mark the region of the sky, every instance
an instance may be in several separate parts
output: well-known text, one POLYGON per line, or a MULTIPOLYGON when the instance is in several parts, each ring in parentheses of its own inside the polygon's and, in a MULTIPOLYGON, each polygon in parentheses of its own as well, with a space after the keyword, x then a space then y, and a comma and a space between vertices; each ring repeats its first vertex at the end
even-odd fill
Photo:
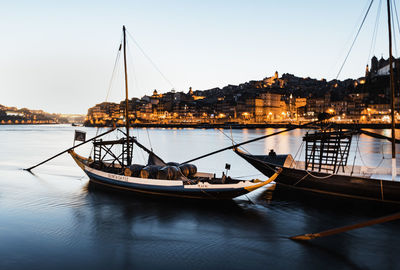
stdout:
MULTIPOLYGON (((122 60, 119 61, 111 83, 114 65, 121 39, 122 24, 129 30, 128 43, 129 97, 150 96, 155 88, 161 93, 173 90, 187 92, 190 86, 195 90, 202 90, 271 77, 277 70, 280 76, 284 73, 290 73, 300 77, 335 79, 371 0, 301 1, 292 0, 272 1, 207 0, 121 1, 96 1, 72 0, 66 1, 22 0, 8 1, 0 0, 0 105, 41 109, 53 113, 75 113, 86 114, 88 108, 105 101, 118 102, 124 99, 122 60), (132 36, 140 47, 136 46, 132 36)), ((378 12, 379 0, 375 0, 363 28, 338 79, 357 78, 364 75, 366 66, 373 55, 387 57, 386 0, 382 4, 375 46, 372 46, 374 27, 378 12)), ((400 12, 400 0, 395 0, 400 12)), ((398 47, 396 42, 394 53, 396 57, 398 47)), ((395 35, 399 33, 397 21, 395 35)))

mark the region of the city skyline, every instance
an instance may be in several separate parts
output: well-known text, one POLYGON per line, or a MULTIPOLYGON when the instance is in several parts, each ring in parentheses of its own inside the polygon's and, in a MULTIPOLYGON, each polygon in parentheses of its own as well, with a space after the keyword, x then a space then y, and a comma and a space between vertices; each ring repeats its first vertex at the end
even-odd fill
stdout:
MULTIPOLYGON (((56 4, 50 1, 7 3, 1 3, 1 19, 0 30, 5 40, 0 46, 0 70, 1 104, 8 106, 25 107, 44 110, 53 113, 86 113, 88 108, 106 100, 111 74, 119 44, 122 25, 126 25, 130 33, 162 72, 167 81, 153 68, 131 40, 130 55, 130 98, 151 94, 154 88, 164 93, 174 88, 178 91, 188 91, 189 87, 202 90, 264 78, 272 75, 277 70, 280 74, 291 73, 300 76, 331 80, 335 78, 370 1, 359 1, 348 3, 342 0, 331 3, 286 1, 278 4, 267 1, 253 1, 246 3, 238 1, 207 1, 186 3, 182 1, 152 1, 145 3, 134 1, 129 3, 101 1, 80 3, 76 1, 56 4)), ((386 17, 382 10, 375 50, 371 44, 372 34, 379 3, 373 3, 365 25, 342 72, 338 79, 357 78, 364 75, 365 67, 372 55, 387 57, 385 38, 387 34, 385 29, 386 17)), ((119 71, 119 78, 114 82, 108 101, 119 101, 124 97, 121 85, 122 75, 119 71)), ((396 45, 394 52, 398 58, 396 45)))

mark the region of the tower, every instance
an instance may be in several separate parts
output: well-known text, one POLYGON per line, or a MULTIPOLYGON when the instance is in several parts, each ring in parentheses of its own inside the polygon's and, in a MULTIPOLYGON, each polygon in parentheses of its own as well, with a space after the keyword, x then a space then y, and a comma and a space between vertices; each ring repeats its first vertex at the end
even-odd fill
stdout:
POLYGON ((371 59, 371 67, 370 72, 371 70, 372 74, 376 73, 378 69, 378 60, 376 56, 373 56, 371 59))

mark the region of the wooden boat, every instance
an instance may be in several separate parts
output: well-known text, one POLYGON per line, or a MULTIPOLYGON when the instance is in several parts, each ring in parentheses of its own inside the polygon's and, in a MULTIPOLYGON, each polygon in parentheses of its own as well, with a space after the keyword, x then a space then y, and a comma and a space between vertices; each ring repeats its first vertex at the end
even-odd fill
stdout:
POLYGON ((271 182, 275 177, 264 182, 256 179, 250 181, 236 180, 228 177, 216 178, 214 174, 198 172, 191 177, 181 177, 174 180, 151 178, 144 178, 124 175, 123 171, 124 167, 114 166, 105 169, 96 168, 96 163, 92 160, 79 155, 71 149, 70 154, 78 165, 89 177, 91 182, 111 188, 148 194, 199 199, 231 199, 246 194, 263 186, 271 182))
POLYGON ((291 155, 277 155, 273 152, 268 155, 253 155, 244 152, 236 147, 235 152, 266 176, 270 177, 274 175, 279 168, 283 169, 280 173, 274 180, 277 184, 277 190, 282 189, 290 189, 308 193, 314 193, 331 196, 390 203, 400 203, 400 182, 396 181, 382 179, 372 178, 376 175, 390 174, 390 168, 378 168, 358 166, 353 166, 343 163, 335 168, 334 165, 321 164, 320 160, 314 159, 314 162, 295 161, 291 155))
MULTIPOLYGON (((93 141, 94 150, 94 154, 93 158, 85 158, 77 154, 73 148, 69 149, 69 153, 78 165, 89 177, 91 182, 107 187, 123 190, 155 195, 203 199, 230 199, 248 193, 261 187, 273 181, 274 177, 265 182, 255 179, 246 181, 233 179, 224 175, 220 178, 215 177, 215 173, 205 173, 197 172, 197 168, 193 165, 189 164, 166 163, 151 150, 148 149, 137 141, 135 137, 129 135, 130 129, 128 111, 128 93, 126 55, 126 40, 125 27, 123 27, 123 42, 124 58, 126 98, 125 103, 125 117, 126 131, 118 130, 124 133, 125 137, 117 140, 109 141, 104 141, 100 139, 93 141), (132 164, 132 154, 134 144, 149 154, 148 163, 144 165, 132 164), (120 150, 115 149, 117 146, 121 147, 120 150)), ((36 166, 27 169, 30 170, 36 166)))
POLYGON ((363 131, 364 134, 378 138, 383 138, 390 139, 392 146, 392 166, 391 170, 392 178, 392 182, 381 177, 373 178, 377 175, 386 174, 390 174, 390 169, 386 170, 381 168, 369 168, 358 166, 347 166, 347 158, 351 142, 352 134, 348 132, 317 132, 313 134, 307 134, 303 139, 306 143, 306 157, 305 162, 294 161, 291 155, 278 156, 273 153, 266 155, 257 156, 246 153, 236 148, 235 152, 251 164, 261 172, 267 176, 272 176, 275 172, 277 168, 282 168, 282 172, 275 180, 277 187, 281 186, 299 191, 309 192, 330 195, 338 197, 345 197, 358 199, 392 203, 400 203, 400 182, 395 181, 397 176, 395 146, 396 142, 395 135, 394 99, 395 99, 391 33, 391 23, 390 0, 387 0, 389 44, 389 61, 391 98, 391 128, 392 134, 391 138, 363 131))

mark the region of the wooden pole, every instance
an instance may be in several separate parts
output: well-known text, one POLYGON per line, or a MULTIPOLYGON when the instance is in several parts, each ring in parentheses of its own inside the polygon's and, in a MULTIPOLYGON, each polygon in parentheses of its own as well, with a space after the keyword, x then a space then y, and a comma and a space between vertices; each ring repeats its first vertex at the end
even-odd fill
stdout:
POLYGON ((125 100, 125 113, 126 127, 127 145, 128 143, 127 152, 127 166, 131 165, 130 145, 129 138, 129 109, 128 90, 128 83, 127 70, 126 51, 126 29, 124 25, 123 27, 123 45, 124 59, 124 63, 125 83, 125 91, 126 95, 125 100))
POLYGON ((95 139, 105 135, 115 130, 115 128, 112 129, 107 131, 101 134, 90 139, 72 147, 57 154, 49 158, 44 161, 37 164, 31 167, 24 169, 25 170, 29 171, 29 172, 33 169, 55 158, 69 151, 82 145, 87 143, 88 142, 92 141, 95 139))
POLYGON ((233 149, 245 144, 246 144, 259 140, 267 138, 273 136, 281 134, 295 129, 304 127, 310 125, 315 124, 323 120, 316 120, 318 121, 314 121, 297 126, 288 128, 284 130, 270 134, 266 135, 247 141, 224 148, 220 149, 204 155, 198 157, 184 162, 182 164, 188 163, 207 157, 218 153, 224 151, 231 149, 233 149))
POLYGON ((395 100, 394 81, 393 70, 392 49, 392 42, 391 21, 390 0, 387 0, 388 25, 389 43, 389 54, 390 78, 391 100, 391 126, 392 156, 392 180, 394 181, 396 177, 396 163, 395 134, 395 116, 394 112, 395 108, 395 100))
POLYGON ((310 240, 321 237, 329 236, 355 229, 369 226, 386 222, 395 220, 400 219, 400 213, 396 213, 396 214, 391 215, 359 223, 342 227, 332 229, 324 231, 317 233, 306 234, 295 236, 290 237, 291 240, 295 240, 304 241, 310 240))

